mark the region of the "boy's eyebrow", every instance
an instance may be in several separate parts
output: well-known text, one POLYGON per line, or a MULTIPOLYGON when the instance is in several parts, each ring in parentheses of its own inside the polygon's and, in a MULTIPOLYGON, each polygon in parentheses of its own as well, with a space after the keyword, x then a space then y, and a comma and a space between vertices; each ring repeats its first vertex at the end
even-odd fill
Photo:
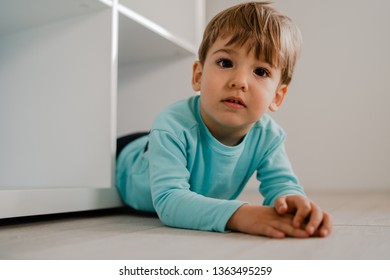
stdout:
MULTIPOLYGON (((220 52, 226 53, 229 54, 233 54, 231 53, 235 54, 238 53, 236 50, 228 48, 222 48, 217 50, 213 52, 212 51, 212 55, 216 54, 220 52)), ((270 68, 274 68, 276 67, 262 59, 256 59, 258 62, 264 64, 270 68)))
POLYGON ((233 49, 226 48, 223 48, 219 49, 213 52, 212 54, 217 54, 215 53, 223 52, 229 54, 234 53, 238 53, 233 49))

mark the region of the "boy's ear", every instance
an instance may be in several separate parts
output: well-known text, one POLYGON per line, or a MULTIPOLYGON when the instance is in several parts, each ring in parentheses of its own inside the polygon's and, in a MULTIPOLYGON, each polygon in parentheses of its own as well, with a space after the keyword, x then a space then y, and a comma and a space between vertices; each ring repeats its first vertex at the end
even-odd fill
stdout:
POLYGON ((288 90, 288 86, 284 84, 283 84, 279 86, 275 94, 275 96, 272 102, 269 106, 269 110, 273 112, 276 112, 280 107, 286 95, 288 90))
POLYGON ((201 87, 202 69, 202 64, 199 62, 201 61, 195 61, 193 65, 192 82, 192 86, 194 91, 200 91, 201 87))

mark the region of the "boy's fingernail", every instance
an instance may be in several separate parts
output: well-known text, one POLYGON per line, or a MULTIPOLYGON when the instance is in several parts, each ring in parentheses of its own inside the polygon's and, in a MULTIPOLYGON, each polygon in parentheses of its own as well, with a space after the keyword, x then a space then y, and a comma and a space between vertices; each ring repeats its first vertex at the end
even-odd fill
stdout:
POLYGON ((313 228, 315 227, 310 226, 310 228, 309 226, 307 230, 309 234, 313 234, 315 229, 313 228))
POLYGON ((321 232, 323 237, 326 237, 328 235, 328 231, 326 230, 322 230, 322 232, 321 232))

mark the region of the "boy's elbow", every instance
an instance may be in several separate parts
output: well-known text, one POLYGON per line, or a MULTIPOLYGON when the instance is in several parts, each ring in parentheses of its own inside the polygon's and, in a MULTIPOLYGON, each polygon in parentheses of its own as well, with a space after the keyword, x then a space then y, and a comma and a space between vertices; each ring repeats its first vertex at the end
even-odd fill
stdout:
POLYGON ((160 220, 164 225, 173 227, 174 226, 172 222, 173 218, 171 213, 172 213, 169 208, 164 197, 157 197, 153 199, 153 202, 154 208, 160 220))

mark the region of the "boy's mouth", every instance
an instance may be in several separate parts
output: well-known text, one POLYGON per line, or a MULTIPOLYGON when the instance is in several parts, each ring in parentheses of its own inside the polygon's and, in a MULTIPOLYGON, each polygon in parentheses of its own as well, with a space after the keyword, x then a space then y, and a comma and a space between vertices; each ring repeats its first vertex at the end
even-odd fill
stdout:
POLYGON ((242 99, 238 97, 229 97, 224 99, 223 98, 222 102, 230 107, 237 108, 246 108, 246 105, 242 99))

